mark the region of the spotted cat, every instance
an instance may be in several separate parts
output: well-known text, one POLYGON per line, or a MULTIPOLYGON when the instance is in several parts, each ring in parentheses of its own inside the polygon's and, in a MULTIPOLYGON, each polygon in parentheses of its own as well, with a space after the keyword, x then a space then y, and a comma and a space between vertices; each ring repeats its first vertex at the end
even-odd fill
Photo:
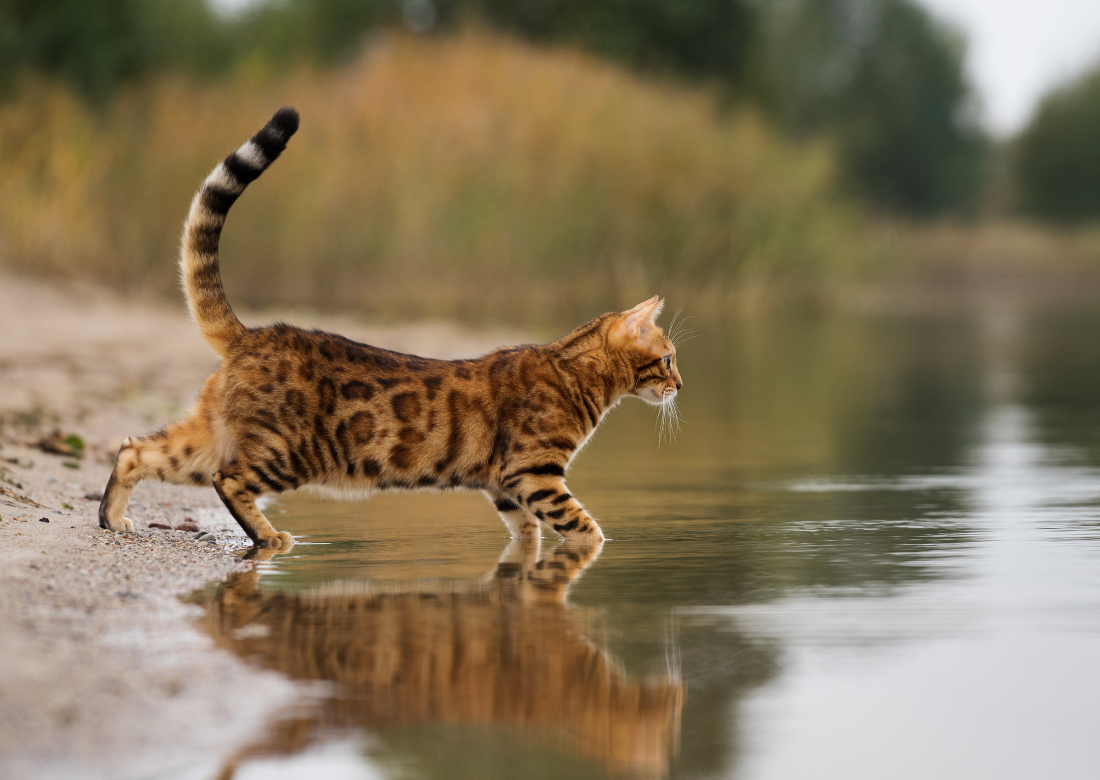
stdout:
POLYGON ((674 346, 655 322, 664 302, 656 296, 625 312, 604 314, 550 344, 502 348, 477 359, 442 361, 391 352, 331 334, 282 324, 248 329, 236 318, 222 287, 218 255, 220 234, 228 211, 240 195, 283 151, 300 124, 296 110, 282 107, 263 128, 213 170, 193 200, 183 234, 180 268, 189 308, 202 333, 224 361, 206 381, 189 417, 142 438, 129 438, 122 444, 99 510, 100 526, 116 531, 133 531, 133 522, 124 515, 135 486, 147 477, 180 484, 211 485, 257 547, 290 548, 292 536, 275 530, 256 506, 256 498, 309 486, 353 495, 384 489, 472 489, 486 492, 514 536, 535 533, 541 521, 565 537, 596 543, 604 538, 599 526, 565 487, 566 467, 609 409, 629 395, 669 408, 682 386, 674 346))

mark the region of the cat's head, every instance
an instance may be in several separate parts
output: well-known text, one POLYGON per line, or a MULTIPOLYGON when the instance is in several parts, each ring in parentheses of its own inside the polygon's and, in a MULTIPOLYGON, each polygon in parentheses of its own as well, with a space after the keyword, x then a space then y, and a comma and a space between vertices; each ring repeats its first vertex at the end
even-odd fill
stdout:
POLYGON ((683 385, 677 366, 675 346, 656 323, 656 318, 662 311, 664 300, 655 296, 628 310, 619 314, 608 330, 608 348, 620 356, 633 371, 633 386, 628 392, 652 404, 663 404, 672 400, 683 385))

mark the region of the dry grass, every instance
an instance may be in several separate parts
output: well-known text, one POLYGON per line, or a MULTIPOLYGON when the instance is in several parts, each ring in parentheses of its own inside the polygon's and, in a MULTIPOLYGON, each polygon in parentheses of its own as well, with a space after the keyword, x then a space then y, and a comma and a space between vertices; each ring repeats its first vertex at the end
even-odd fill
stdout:
POLYGON ((805 288, 848 271, 866 255, 858 214, 834 195, 832 156, 824 146, 796 146, 780 141, 754 113, 720 113, 708 92, 646 81, 574 51, 536 49, 474 31, 449 39, 380 38, 353 64, 339 71, 298 71, 277 76, 243 72, 222 83, 200 85, 168 77, 134 87, 96 113, 53 83, 26 83, 16 99, 0 108, 0 263, 17 270, 68 277, 91 277, 128 290, 174 295, 174 262, 179 229, 190 196, 207 171, 284 103, 299 107, 304 124, 285 156, 235 207, 224 235, 223 267, 232 300, 249 306, 304 305, 406 315, 422 314, 543 321, 608 306, 632 304, 657 289, 693 291, 724 302, 732 292, 796 283, 805 288))

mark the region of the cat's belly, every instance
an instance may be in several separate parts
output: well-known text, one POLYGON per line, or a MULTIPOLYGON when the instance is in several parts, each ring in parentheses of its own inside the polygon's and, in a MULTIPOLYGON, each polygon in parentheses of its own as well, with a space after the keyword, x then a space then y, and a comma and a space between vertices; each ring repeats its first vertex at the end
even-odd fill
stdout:
POLYGON ((364 501, 377 492, 448 492, 456 490, 482 490, 481 486, 474 485, 432 484, 424 484, 402 481, 390 481, 380 478, 343 477, 339 476, 304 485, 299 489, 321 498, 337 501, 350 502, 364 501))

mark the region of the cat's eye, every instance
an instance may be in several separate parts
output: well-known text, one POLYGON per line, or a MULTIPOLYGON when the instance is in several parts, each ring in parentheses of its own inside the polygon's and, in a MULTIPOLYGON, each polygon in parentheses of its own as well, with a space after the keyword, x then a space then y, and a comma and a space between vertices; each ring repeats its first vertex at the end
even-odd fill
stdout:
POLYGON ((664 365, 667 370, 671 370, 672 355, 664 355, 664 365))

